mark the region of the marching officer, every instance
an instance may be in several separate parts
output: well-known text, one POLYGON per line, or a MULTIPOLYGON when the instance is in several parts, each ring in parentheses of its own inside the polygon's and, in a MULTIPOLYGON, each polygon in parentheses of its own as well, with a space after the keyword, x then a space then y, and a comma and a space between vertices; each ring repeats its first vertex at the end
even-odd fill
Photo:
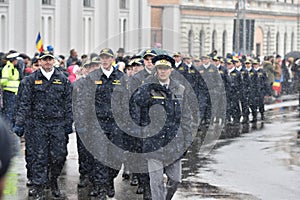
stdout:
MULTIPOLYGON (((155 72, 155 67, 152 62, 152 59, 158 54, 154 51, 156 50, 147 49, 144 53, 143 57, 144 69, 138 72, 133 76, 131 78, 129 81, 129 89, 131 95, 138 87, 139 87, 143 84, 148 77, 152 76, 155 72)), ((145 200, 146 199, 151 197, 148 197, 152 194, 150 194, 149 175, 146 173, 142 173, 138 174, 134 173, 132 177, 131 184, 133 186, 137 185, 138 182, 138 188, 136 192, 138 194, 143 194, 145 200)), ((142 144, 141 144, 137 141, 135 141, 134 144, 137 151, 138 151, 142 148, 142 144)))
POLYGON ((20 54, 18 53, 12 53, 6 56, 7 60, 6 64, 2 70, 1 79, 1 85, 3 92, 3 112, 5 119, 9 122, 11 127, 12 127, 13 123, 14 113, 16 102, 16 97, 18 90, 18 89, 20 82, 20 75, 17 66, 18 61, 17 58, 20 54))
MULTIPOLYGON (((209 95, 207 86, 204 80, 204 79, 196 68, 192 65, 191 58, 188 56, 185 57, 186 63, 175 64, 175 65, 174 69, 177 71, 174 71, 171 76, 174 79, 178 81, 183 79, 176 73, 178 73, 183 76, 185 80, 189 83, 192 89, 198 99, 199 111, 199 119, 203 121, 205 113, 205 111, 207 107, 207 103, 208 95, 209 95)), ((173 56, 176 61, 177 57, 178 53, 176 51, 173 56)))
POLYGON ((246 60, 245 63, 246 70, 248 71, 250 83, 250 87, 248 96, 249 100, 249 107, 251 111, 252 115, 252 119, 251 121, 252 123, 256 123, 257 121, 257 105, 258 99, 257 94, 259 93, 258 88, 257 75, 257 71, 253 69, 250 61, 248 60, 246 60))
POLYGON ((265 109, 264 108, 264 97, 268 95, 269 95, 270 97, 271 93, 269 89, 269 85, 267 75, 265 71, 261 68, 260 69, 259 64, 255 59, 252 63, 252 65, 254 69, 257 73, 257 79, 258 91, 256 95, 257 99, 258 99, 257 104, 259 111, 261 115, 261 119, 262 121, 265 119, 264 114, 265 109))
POLYGON ((239 71, 235 69, 233 62, 231 59, 227 59, 226 61, 226 65, 228 70, 228 74, 230 82, 229 89, 229 95, 228 93, 229 99, 229 112, 227 116, 227 121, 230 125, 231 123, 231 117, 233 120, 233 124, 238 125, 240 122, 241 112, 239 104, 240 98, 242 92, 242 88, 240 83, 242 82, 242 78, 240 73, 239 71))
MULTIPOLYGON (((201 59, 203 64, 199 67, 199 72, 203 78, 206 83, 209 93, 206 94, 206 104, 204 113, 204 117, 202 121, 202 123, 207 124, 209 124, 211 117, 216 118, 218 112, 222 112, 219 110, 217 110, 217 105, 221 105, 219 104, 214 104, 213 108, 212 105, 212 100, 214 103, 219 100, 223 98, 220 94, 224 91, 224 86, 222 89, 223 83, 221 77, 217 68, 214 64, 212 64, 210 60, 210 56, 206 55, 207 56, 202 56, 201 59), (211 97, 215 98, 213 99, 213 101, 211 97)), ((224 102, 224 99, 223 101, 220 102, 224 102)))
MULTIPOLYGON (((191 131, 190 127, 193 122, 191 119, 191 109, 185 98, 186 98, 185 87, 170 77, 171 76, 172 68, 175 64, 174 60, 170 57, 166 55, 160 55, 155 57, 154 57, 152 61, 156 68, 156 74, 145 81, 145 84, 138 88, 134 93, 132 97, 135 104, 142 109, 146 108, 147 112, 141 113, 137 113, 137 115, 142 114, 140 122, 142 124, 146 124, 150 123, 149 112, 150 107, 155 104, 162 105, 165 109, 167 113, 167 117, 165 125, 154 137, 145 138, 143 143, 142 150, 145 153, 157 150, 157 153, 147 158, 151 190, 151 198, 146 199, 150 199, 171 200, 176 191, 181 178, 181 158, 183 153, 179 152, 179 149, 186 150, 191 142, 189 135, 191 131), (166 146, 173 138, 176 138, 180 141, 168 151, 162 148, 166 146), (166 163, 167 157, 162 154, 167 153, 180 155, 170 163, 166 163), (164 186, 163 179, 164 172, 168 176, 167 187, 164 186), (180 125, 182 128, 182 133, 179 129, 180 125), (188 119, 180 121, 184 118, 188 119)), ((146 132, 144 133, 148 135, 150 133, 146 132)), ((157 116, 159 119, 159 114, 157 116)))
POLYGON ((62 197, 57 181, 65 162, 67 154, 67 135, 72 133, 72 101, 71 94, 72 90, 71 85, 67 78, 59 71, 54 66, 54 56, 48 52, 43 52, 40 57, 41 59, 41 68, 29 76, 24 80, 19 99, 21 99, 15 119, 15 125, 12 130, 19 136, 24 133, 24 127, 27 126, 26 134, 30 134, 32 138, 35 138, 32 147, 35 154, 31 167, 32 171, 32 178, 33 188, 29 190, 29 195, 33 195, 35 199, 45 199, 45 187, 49 180, 53 197, 62 197), (26 123, 28 119, 30 124, 26 123))
POLYGON ((249 97, 250 83, 249 76, 248 72, 242 64, 242 63, 238 58, 234 58, 233 60, 236 70, 237 70, 241 73, 242 81, 240 84, 241 84, 241 90, 242 90, 240 98, 242 114, 243 118, 242 123, 244 124, 249 122, 249 102, 249 97))

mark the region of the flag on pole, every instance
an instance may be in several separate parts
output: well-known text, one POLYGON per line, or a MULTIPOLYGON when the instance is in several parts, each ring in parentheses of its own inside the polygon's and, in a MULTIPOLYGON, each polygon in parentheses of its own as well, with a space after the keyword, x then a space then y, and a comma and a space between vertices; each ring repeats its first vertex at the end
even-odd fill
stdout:
POLYGON ((272 88, 275 92, 276 95, 280 95, 281 89, 281 84, 280 80, 275 79, 275 81, 273 83, 272 88))
POLYGON ((39 31, 36 41, 36 47, 39 52, 41 52, 45 49, 43 49, 43 44, 42 39, 39 31))

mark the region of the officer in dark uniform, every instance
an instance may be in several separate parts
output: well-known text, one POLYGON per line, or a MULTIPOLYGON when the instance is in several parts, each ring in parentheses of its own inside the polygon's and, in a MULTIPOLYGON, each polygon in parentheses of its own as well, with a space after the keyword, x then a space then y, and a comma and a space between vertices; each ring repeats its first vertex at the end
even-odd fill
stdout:
MULTIPOLYGON (((108 48, 100 50, 101 65, 100 69, 94 71, 87 76, 87 81, 92 82, 96 86, 95 97, 95 110, 98 122, 106 137, 115 144, 121 147, 123 146, 122 133, 117 124, 113 116, 111 102, 112 94, 116 86, 124 86, 125 90, 125 83, 121 81, 123 74, 122 72, 114 68, 112 65, 114 61, 114 54, 112 50, 108 48)), ((94 159, 94 163, 93 170, 94 168, 93 185, 93 189, 90 194, 92 196, 96 196, 100 199, 106 199, 106 195, 111 198, 115 196, 114 180, 117 176, 121 167, 122 161, 118 163, 118 169, 107 166, 103 164, 101 160, 94 159)), ((102 153, 110 155, 110 150, 107 146, 107 151, 102 153)))
POLYGON ((234 58, 233 60, 236 70, 237 70, 241 73, 242 79, 241 86, 242 90, 240 98, 241 107, 243 119, 242 122, 244 124, 249 122, 249 97, 250 83, 249 76, 248 72, 242 64, 242 63, 238 58, 234 58))
MULTIPOLYGON (((164 127, 156 134, 151 137, 145 137, 142 150, 144 153, 149 152, 157 151, 156 154, 147 158, 150 177, 151 193, 152 198, 143 198, 146 199, 152 199, 171 200, 176 191, 181 178, 181 157, 184 152, 179 152, 180 146, 183 145, 184 149, 188 147, 191 141, 189 136, 191 133, 190 125, 191 127, 193 122, 191 119, 191 109, 186 101, 185 87, 170 77, 174 64, 174 60, 170 57, 166 55, 160 55, 153 58, 153 62, 156 66, 157 72, 153 77, 149 77, 145 82, 145 84, 138 88, 132 96, 133 102, 142 109, 146 108, 147 112, 143 113, 141 116, 140 124, 150 124, 149 111, 151 106, 156 104, 161 105, 166 109, 167 117, 164 127), (166 165, 168 158, 162 154, 167 148, 163 149, 173 138, 176 138, 182 142, 174 142, 179 146, 175 146, 167 153, 178 155, 177 159, 166 165), (167 175, 168 179, 167 186, 164 188, 163 181, 163 172, 167 175), (181 132, 179 130, 179 126, 184 127, 181 132), (187 121, 181 119, 186 117, 187 121)), ((147 136, 151 133, 145 132, 147 136)), ((136 114, 139 115, 140 111, 136 114)), ((159 118, 159 114, 156 116, 159 118)))
MULTIPOLYGON (((221 59, 223 62, 223 59, 224 58, 215 56, 215 57, 212 58, 212 60, 214 64, 217 68, 222 79, 224 88, 226 90, 221 91, 222 96, 222 98, 224 94, 226 99, 226 106, 225 117, 228 113, 229 105, 229 98, 228 93, 229 95, 230 81, 228 75, 228 71, 226 67, 225 66, 221 64, 221 59), (224 93, 225 91, 225 94, 224 93)), ((220 98, 219 101, 224 102, 224 99, 220 98)))
MULTIPOLYGON (((212 103, 215 103, 221 99, 221 103, 225 101, 226 100, 221 98, 226 96, 221 95, 223 92, 225 88, 224 88, 223 84, 219 71, 215 65, 211 63, 210 58, 207 54, 206 56, 202 56, 201 59, 203 64, 199 67, 199 72, 203 78, 206 83, 209 92, 206 96, 206 104, 204 113, 204 117, 202 121, 202 123, 207 124, 209 124, 211 117, 213 118, 217 118, 217 113, 220 114, 221 110, 218 109, 218 105, 220 105, 220 103, 215 104, 212 107, 212 103)), ((224 112, 225 114, 225 109, 224 112)))
POLYGON ((267 75, 265 71, 261 68, 260 69, 258 61, 254 60, 252 63, 252 66, 257 73, 257 78, 258 92, 256 95, 256 96, 258 100, 257 104, 259 111, 261 115, 261 119, 262 121, 265 119, 264 114, 265 109, 264 108, 264 97, 268 95, 271 96, 271 93, 269 89, 269 85, 267 75))
POLYGON ((242 90, 241 84, 242 79, 241 75, 239 71, 235 69, 233 62, 231 59, 227 59, 226 62, 226 66, 228 70, 228 75, 230 80, 229 93, 229 103, 230 107, 229 108, 228 118, 226 119, 229 124, 231 124, 231 117, 233 120, 233 124, 238 125, 240 122, 241 112, 239 104, 241 94, 242 90))
MULTIPOLYGON (((203 78, 196 68, 192 65, 190 57, 186 56, 185 59, 188 60, 187 62, 182 64, 183 63, 177 64, 175 62, 175 67, 173 68, 177 71, 171 74, 172 78, 176 80, 182 80, 182 78, 176 74, 176 72, 183 76, 188 83, 189 83, 198 99, 200 115, 199 118, 203 121, 206 108, 207 108, 207 101, 209 94, 207 86, 203 78), (185 63, 190 63, 188 64, 185 63)), ((176 58, 176 53, 172 56, 176 58)))
POLYGON ((252 63, 248 60, 245 61, 246 70, 248 71, 250 83, 250 87, 248 96, 249 100, 249 107, 251 111, 252 115, 252 119, 251 121, 252 123, 256 123, 257 121, 257 101, 258 103, 257 95, 259 91, 258 90, 257 73, 257 71, 252 68, 252 63))
POLYGON ((16 117, 16 121, 13 130, 17 135, 21 135, 24 131, 24 126, 30 127, 30 130, 26 131, 26 134, 31 134, 32 138, 35 138, 33 148, 33 152, 36 154, 34 162, 32 164, 32 181, 34 186, 31 192, 35 199, 45 199, 44 192, 44 188, 49 178, 52 194, 55 197, 61 197, 62 195, 58 187, 57 179, 60 174, 67 156, 67 134, 72 133, 72 101, 71 94, 72 90, 71 85, 68 79, 54 67, 54 56, 48 52, 44 52, 40 55, 42 68, 26 78, 23 83, 20 99, 19 108, 16 117), (26 123, 26 119, 30 121, 30 125, 26 123))
MULTIPOLYGON (((148 77, 152 76, 155 72, 155 67, 152 62, 153 57, 154 57, 158 54, 153 50, 149 49, 144 52, 143 58, 144 68, 144 69, 135 74, 129 81, 129 88, 130 94, 131 94, 139 87, 143 84, 148 77)), ((148 198, 149 195, 150 197, 149 190, 149 186, 150 188, 149 181, 149 176, 147 173, 143 173, 139 174, 134 173, 132 177, 131 184, 133 186, 138 184, 137 194, 144 194, 144 198, 148 198)), ((138 141, 134 141, 134 144, 137 151, 139 151, 142 147, 142 143, 141 145, 138 141)))

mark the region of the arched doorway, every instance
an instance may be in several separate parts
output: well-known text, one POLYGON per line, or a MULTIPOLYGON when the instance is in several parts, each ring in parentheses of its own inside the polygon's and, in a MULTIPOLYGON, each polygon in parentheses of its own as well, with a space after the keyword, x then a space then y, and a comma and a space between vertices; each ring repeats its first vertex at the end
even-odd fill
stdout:
POLYGON ((255 55, 260 55, 260 57, 263 53, 264 55, 263 48, 264 50, 263 42, 264 40, 263 31, 261 27, 257 27, 255 31, 254 44, 255 44, 254 47, 254 51, 255 55))

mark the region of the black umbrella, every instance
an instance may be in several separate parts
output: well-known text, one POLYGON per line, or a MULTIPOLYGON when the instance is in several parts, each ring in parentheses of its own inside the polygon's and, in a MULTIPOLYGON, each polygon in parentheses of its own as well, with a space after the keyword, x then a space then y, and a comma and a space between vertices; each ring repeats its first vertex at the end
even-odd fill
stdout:
POLYGON ((285 55, 285 59, 288 59, 290 57, 294 58, 294 60, 300 59, 300 51, 292 51, 290 52, 285 55))

